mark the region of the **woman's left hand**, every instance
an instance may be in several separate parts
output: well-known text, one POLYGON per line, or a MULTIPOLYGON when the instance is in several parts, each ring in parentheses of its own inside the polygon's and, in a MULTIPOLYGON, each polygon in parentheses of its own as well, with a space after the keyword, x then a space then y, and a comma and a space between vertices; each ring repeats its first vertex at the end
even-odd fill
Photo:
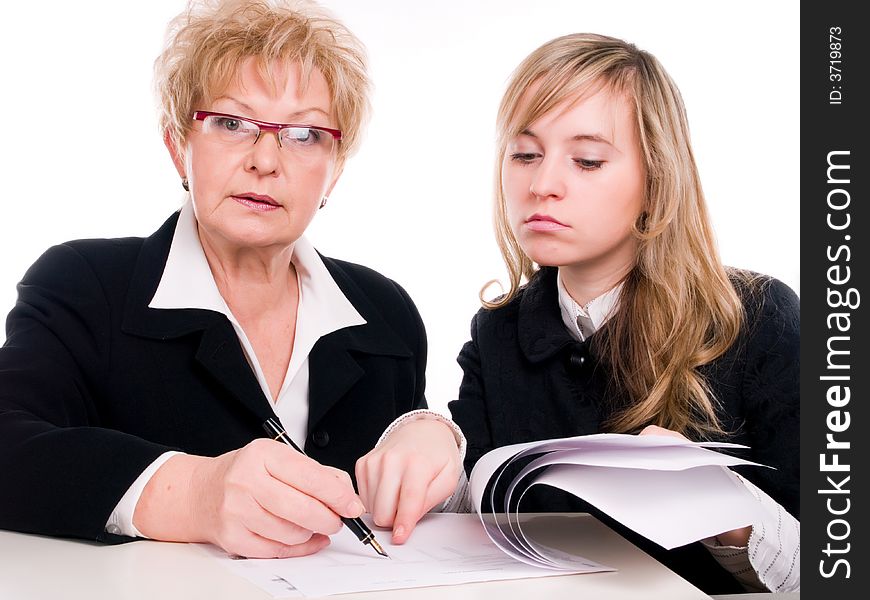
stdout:
POLYGON ((435 419, 424 418, 401 424, 377 447, 357 461, 355 470, 360 497, 372 516, 375 524, 382 527, 392 527, 392 542, 396 544, 404 543, 422 516, 452 494, 457 484, 461 468, 459 452, 453 432, 447 425, 435 419))
MULTIPOLYGON (((741 528, 721 533, 716 536, 720 544, 724 546, 729 546, 742 547, 747 546, 752 529, 751 525, 741 528)), ((675 437, 683 439, 688 439, 682 433, 653 425, 644 428, 639 435, 655 435, 675 437)))

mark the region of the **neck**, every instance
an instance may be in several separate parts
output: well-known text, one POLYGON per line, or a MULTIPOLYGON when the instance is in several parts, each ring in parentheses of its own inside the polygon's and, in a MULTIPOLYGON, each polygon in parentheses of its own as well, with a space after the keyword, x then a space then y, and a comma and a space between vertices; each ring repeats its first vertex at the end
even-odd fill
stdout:
POLYGON ((288 300, 295 300, 298 295, 298 288, 295 268, 292 263, 294 245, 277 248, 264 248, 234 247, 206 235, 200 227, 198 233, 203 250, 219 291, 230 308, 239 319, 249 312, 261 312, 285 305, 288 300))
POLYGON ((591 301, 616 287, 630 272, 632 265, 628 265, 624 268, 617 271, 597 272, 571 266, 565 266, 559 267, 559 275, 566 290, 573 300, 580 306, 585 306, 591 301))

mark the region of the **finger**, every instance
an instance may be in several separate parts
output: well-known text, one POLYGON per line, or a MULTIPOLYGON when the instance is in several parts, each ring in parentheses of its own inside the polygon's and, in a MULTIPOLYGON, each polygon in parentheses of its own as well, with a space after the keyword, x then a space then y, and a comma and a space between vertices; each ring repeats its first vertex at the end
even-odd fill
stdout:
POLYGON ((303 556, 315 553, 331 544, 330 537, 316 533, 306 542, 301 544, 286 546, 282 549, 281 554, 277 557, 284 558, 303 556))
POLYGON ((311 538, 314 532, 293 522, 274 515, 255 503, 256 508, 245 513, 240 523, 245 528, 253 534, 279 543, 283 545, 294 545, 306 542, 311 538))
POLYGON ((458 462, 454 463, 449 463, 444 466, 436 478, 429 485, 427 491, 423 511, 425 513, 448 498, 455 491, 459 481, 461 468, 458 462))
POLYGON ((240 525, 238 529, 232 533, 227 535, 219 541, 219 545, 229 554, 247 558, 275 558, 281 556, 288 546, 278 541, 264 537, 252 532, 240 525))
POLYGON ((350 478, 347 473, 333 468, 324 466, 280 443, 274 442, 271 446, 271 453, 265 457, 264 463, 268 472, 275 478, 311 497, 316 499, 341 516, 350 517, 357 517, 364 511, 364 507, 354 491, 350 478))
POLYGON ((249 532, 229 547, 223 548, 231 554, 248 558, 287 558, 312 554, 324 548, 330 544, 330 538, 321 534, 314 534, 305 542, 298 544, 285 544, 249 532))
POLYGON ((672 437, 680 439, 687 439, 684 435, 676 431, 653 425, 648 425, 641 431, 639 435, 652 435, 672 437))
MULTIPOLYGON (((365 476, 366 495, 362 499, 368 511, 373 515, 375 510, 376 498, 378 493, 383 464, 383 455, 379 454, 374 456, 367 462, 365 476)), ((362 485, 358 479, 358 485, 362 485)))
POLYGON ((393 526, 392 541, 396 544, 402 544, 407 540, 420 518, 426 511, 425 506, 431 473, 412 469, 405 472, 402 480, 397 502, 397 507, 393 526))
POLYGON ((336 513, 319 501, 276 479, 266 479, 254 494, 254 499, 264 511, 284 521, 295 524, 307 530, 327 534, 335 534, 341 527, 341 521, 336 513))
POLYGON ((398 501, 402 474, 400 470, 392 468, 387 465, 382 465, 377 482, 369 480, 370 489, 374 490, 370 511, 375 524, 382 527, 392 527, 396 512, 398 501))
POLYGON ((371 503, 369 481, 369 475, 375 468, 374 461, 370 455, 366 455, 358 460, 355 466, 355 471, 358 490, 358 495, 366 508, 370 507, 371 503))

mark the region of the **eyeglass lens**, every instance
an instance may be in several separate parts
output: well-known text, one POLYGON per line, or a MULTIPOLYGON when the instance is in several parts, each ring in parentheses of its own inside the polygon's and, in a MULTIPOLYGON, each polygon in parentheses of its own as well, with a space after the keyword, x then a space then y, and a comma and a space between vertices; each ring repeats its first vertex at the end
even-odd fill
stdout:
MULTIPOLYGON (((278 133, 280 146, 296 155, 305 156, 315 158, 329 155, 333 149, 334 139, 330 133, 311 127, 283 127, 278 133)), ((257 124, 238 118, 215 115, 210 115, 203 120, 203 132, 211 138, 229 145, 244 144, 254 144, 260 136, 260 128, 257 124)))

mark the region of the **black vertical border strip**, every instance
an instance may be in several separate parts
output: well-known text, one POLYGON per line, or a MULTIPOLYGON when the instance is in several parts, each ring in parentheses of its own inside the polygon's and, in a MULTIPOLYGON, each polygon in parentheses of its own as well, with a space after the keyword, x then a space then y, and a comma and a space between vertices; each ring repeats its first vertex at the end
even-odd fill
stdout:
POLYGON ((801 6, 801 169, 801 528, 801 591, 806 598, 853 599, 870 595, 870 569, 866 549, 870 536, 866 524, 867 498, 855 488, 867 486, 866 459, 870 429, 866 410, 870 362, 866 312, 870 309, 870 290, 866 285, 868 265, 867 238, 870 234, 868 180, 870 176, 868 128, 870 109, 866 80, 870 77, 869 25, 858 14, 858 3, 814 1, 801 6), (849 465, 848 472, 823 471, 820 458, 824 454, 829 465, 837 453, 839 463, 849 465), (849 442, 849 449, 827 449, 828 433, 836 442, 849 442), (831 161, 851 168, 831 170, 831 179, 840 179, 839 183, 828 181, 829 156, 831 161), (833 406, 828 400, 828 392, 840 394, 841 406, 833 406), (838 292, 852 299, 851 306, 838 306, 838 292), (840 38, 842 56, 837 56, 832 36, 840 38), (841 381, 821 379, 831 375, 847 376, 841 381), (828 366, 829 359, 843 368, 833 369, 828 366), (849 354, 830 354, 829 347, 849 354), (849 387, 849 403, 841 402, 849 387), (829 493, 838 486, 847 493, 829 493), (844 386, 837 392, 830 392, 835 385, 844 386), (833 433, 830 427, 846 430, 833 433))

